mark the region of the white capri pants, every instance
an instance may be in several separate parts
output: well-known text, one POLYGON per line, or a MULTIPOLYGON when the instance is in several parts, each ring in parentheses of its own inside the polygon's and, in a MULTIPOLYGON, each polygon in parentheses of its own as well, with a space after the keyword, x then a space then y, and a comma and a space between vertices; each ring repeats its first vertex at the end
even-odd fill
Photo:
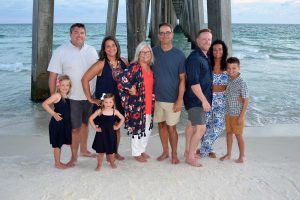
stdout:
POLYGON ((145 132, 146 136, 145 137, 141 137, 139 140, 137 136, 136 136, 131 140, 132 156, 139 156, 146 151, 146 147, 150 136, 152 132, 152 128, 150 131, 149 129, 151 121, 151 114, 146 114, 146 123, 145 132))

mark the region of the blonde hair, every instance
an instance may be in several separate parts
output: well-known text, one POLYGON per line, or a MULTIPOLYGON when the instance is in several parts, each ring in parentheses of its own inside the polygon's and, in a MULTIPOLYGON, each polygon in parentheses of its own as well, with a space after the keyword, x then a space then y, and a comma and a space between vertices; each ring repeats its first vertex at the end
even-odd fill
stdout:
POLYGON ((154 62, 154 57, 153 52, 151 46, 147 43, 143 41, 144 42, 139 43, 137 47, 136 48, 135 55, 133 61, 130 63, 137 63, 139 60, 139 56, 141 51, 144 47, 148 47, 150 51, 151 55, 150 65, 152 65, 154 62))
POLYGON ((110 99, 110 97, 113 101, 114 105, 113 104, 113 109, 116 109, 116 105, 115 98, 114 94, 110 93, 105 93, 107 94, 102 93, 105 94, 103 96, 103 100, 101 97, 101 105, 100 106, 102 111, 104 108, 104 100, 106 99, 110 99))
MULTIPOLYGON (((56 92, 60 92, 60 91, 59 87, 62 81, 69 81, 70 87, 71 90, 72 84, 70 78, 68 75, 60 75, 57 80, 56 87, 56 92)), ((70 89, 67 94, 68 96, 70 92, 70 89)))

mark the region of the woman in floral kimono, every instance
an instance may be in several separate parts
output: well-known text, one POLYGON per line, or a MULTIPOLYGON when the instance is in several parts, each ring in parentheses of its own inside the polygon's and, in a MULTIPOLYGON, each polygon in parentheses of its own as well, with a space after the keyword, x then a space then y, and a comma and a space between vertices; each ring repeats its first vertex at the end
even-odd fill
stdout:
POLYGON ((153 89, 153 75, 151 67, 153 63, 154 59, 152 50, 150 45, 142 41, 137 47, 134 59, 130 67, 126 68, 123 73, 119 74, 118 81, 118 87, 121 98, 122 104, 125 110, 125 127, 132 136, 132 140, 131 144, 132 150, 132 155, 137 161, 142 162, 147 162, 147 159, 151 157, 145 153, 149 137, 152 131, 153 123, 154 98, 153 89))

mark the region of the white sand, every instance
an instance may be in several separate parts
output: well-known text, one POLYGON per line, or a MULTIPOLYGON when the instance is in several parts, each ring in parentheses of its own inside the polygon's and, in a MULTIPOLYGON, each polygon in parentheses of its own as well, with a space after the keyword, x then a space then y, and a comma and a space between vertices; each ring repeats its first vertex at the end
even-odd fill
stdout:
MULTIPOLYGON (((125 161, 117 162, 118 168, 113 170, 105 162, 100 173, 94 171, 96 159, 80 157, 77 166, 71 169, 61 170, 53 168, 53 158, 48 136, 19 136, 0 135, 0 200, 49 200, 59 199, 70 200, 123 199, 223 199, 227 200, 238 199, 300 199, 300 137, 257 137, 268 131, 274 135, 284 132, 290 136, 298 133, 300 125, 274 125, 274 126, 246 128, 246 154, 247 160, 245 164, 236 164, 233 160, 222 162, 216 159, 205 158, 200 161, 204 166, 200 168, 191 167, 184 163, 183 153, 185 138, 180 134, 178 147, 181 163, 177 165, 172 165, 169 160, 160 162, 155 159, 161 152, 160 140, 155 129, 155 136, 151 137, 148 147, 148 152, 153 158, 146 164, 138 163, 130 157, 130 137, 123 136, 121 141, 120 152, 127 157, 125 161)), ((220 157, 226 151, 225 138, 221 137, 215 145, 215 150, 220 157)), ((63 150, 63 161, 68 161, 70 153, 69 147, 65 146, 63 150)), ((234 159, 238 155, 237 146, 234 142, 234 159)), ((94 134, 91 130, 89 143, 93 141, 94 134)))

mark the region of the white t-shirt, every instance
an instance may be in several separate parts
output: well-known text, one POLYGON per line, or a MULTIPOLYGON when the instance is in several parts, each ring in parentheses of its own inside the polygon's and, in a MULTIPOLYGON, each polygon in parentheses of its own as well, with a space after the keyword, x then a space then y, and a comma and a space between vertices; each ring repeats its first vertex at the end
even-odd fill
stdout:
MULTIPOLYGON (((85 73, 98 59, 98 55, 96 49, 90 45, 84 44, 82 48, 76 47, 70 42, 64 44, 59 47, 54 51, 47 70, 50 72, 56 73, 60 75, 62 74, 67 75, 70 77, 72 84, 70 95, 70 99, 77 100, 87 100, 82 87, 81 79, 85 73)), ((90 81, 90 87, 92 94, 94 93, 96 78, 90 81)))

